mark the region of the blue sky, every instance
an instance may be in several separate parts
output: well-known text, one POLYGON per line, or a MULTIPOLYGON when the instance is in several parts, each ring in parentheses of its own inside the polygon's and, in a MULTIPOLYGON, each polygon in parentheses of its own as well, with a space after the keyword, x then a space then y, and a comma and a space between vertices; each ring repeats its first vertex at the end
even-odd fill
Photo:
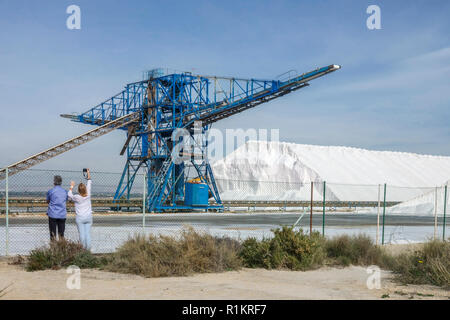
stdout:
MULTIPOLYGON (((292 68, 301 73, 330 64, 341 64, 342 70, 313 81, 309 87, 218 123, 215 128, 280 128, 280 140, 290 142, 325 145, 343 145, 379 150, 390 150, 442 155, 450 155, 450 1, 167 1, 88 1, 74 0, 40 1, 0 0, 0 168, 86 131, 91 128, 59 117, 61 113, 82 112, 120 91, 126 83, 141 79, 142 71, 156 67, 193 71, 197 73, 260 78, 272 78, 292 68), (381 30, 368 30, 366 26, 366 7, 372 3, 381 7, 381 30), (67 30, 66 25, 66 9, 71 3, 81 7, 81 30, 67 30)), ((123 132, 114 132, 40 165, 40 168, 75 169, 89 167, 105 171, 121 171, 125 159, 118 154, 126 137, 123 132)))

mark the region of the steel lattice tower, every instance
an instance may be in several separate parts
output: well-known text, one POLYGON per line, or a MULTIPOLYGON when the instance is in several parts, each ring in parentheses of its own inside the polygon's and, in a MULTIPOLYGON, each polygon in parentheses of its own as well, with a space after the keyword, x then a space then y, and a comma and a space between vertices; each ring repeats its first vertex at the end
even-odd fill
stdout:
POLYGON ((150 211, 205 209, 221 210, 223 207, 210 165, 207 158, 207 140, 206 135, 212 123, 279 97, 309 85, 308 81, 337 70, 341 66, 331 65, 284 80, 263 80, 194 75, 188 72, 164 74, 160 68, 147 72, 144 80, 128 84, 123 91, 85 112, 78 115, 61 115, 74 121, 93 125, 102 126, 127 115, 133 115, 136 120, 120 128, 126 131, 127 139, 121 153, 128 156, 114 199, 129 198, 137 173, 142 169, 147 175, 147 206, 150 211), (208 205, 199 207, 184 204, 186 180, 196 178, 208 186, 210 201, 208 205), (183 157, 183 161, 174 161, 174 157, 183 157), (182 131, 188 135, 183 137, 178 134, 182 131), (187 140, 194 143, 186 143, 187 140))

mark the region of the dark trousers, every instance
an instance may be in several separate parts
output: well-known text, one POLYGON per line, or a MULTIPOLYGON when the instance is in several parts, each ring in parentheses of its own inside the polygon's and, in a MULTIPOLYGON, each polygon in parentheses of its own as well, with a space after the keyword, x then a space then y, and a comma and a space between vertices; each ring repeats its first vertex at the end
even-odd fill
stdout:
POLYGON ((56 232, 58 232, 59 238, 60 240, 64 238, 65 224, 66 220, 65 218, 63 219, 53 218, 49 217, 49 224, 50 236, 50 240, 55 240, 56 234, 56 232))

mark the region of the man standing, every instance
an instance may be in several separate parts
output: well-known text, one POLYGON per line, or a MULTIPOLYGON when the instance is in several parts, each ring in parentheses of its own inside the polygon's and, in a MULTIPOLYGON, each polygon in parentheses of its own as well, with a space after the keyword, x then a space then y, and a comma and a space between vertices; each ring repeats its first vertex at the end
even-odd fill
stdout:
POLYGON ((68 192, 61 187, 62 181, 62 177, 58 175, 54 177, 54 187, 47 192, 47 197, 48 208, 47 213, 49 220, 50 240, 52 241, 56 239, 56 232, 58 232, 59 238, 60 240, 64 238, 64 234, 66 217, 66 202, 68 198, 68 192))

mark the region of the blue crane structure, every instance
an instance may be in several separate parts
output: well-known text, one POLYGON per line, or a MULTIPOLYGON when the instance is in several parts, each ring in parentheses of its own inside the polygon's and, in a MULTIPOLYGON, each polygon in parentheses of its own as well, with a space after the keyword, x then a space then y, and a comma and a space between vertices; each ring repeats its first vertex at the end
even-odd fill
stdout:
POLYGON ((160 69, 155 69, 146 73, 144 80, 127 84, 124 90, 87 111, 79 114, 61 116, 76 122, 98 126, 104 126, 128 115, 134 115, 135 121, 127 123, 119 129, 126 131, 127 138, 120 155, 127 154, 127 160, 115 194, 114 199, 130 198, 131 190, 138 172, 142 168, 147 176, 146 189, 146 200, 147 210, 156 212, 177 210, 208 209, 222 210, 223 206, 207 156, 208 145, 207 132, 213 123, 282 96, 309 85, 309 81, 340 69, 339 65, 331 65, 284 80, 264 80, 195 75, 189 72, 166 74, 160 69), (185 203, 185 182, 194 178, 207 185, 211 201, 204 207, 185 203), (190 140, 190 144, 185 141, 190 140))

